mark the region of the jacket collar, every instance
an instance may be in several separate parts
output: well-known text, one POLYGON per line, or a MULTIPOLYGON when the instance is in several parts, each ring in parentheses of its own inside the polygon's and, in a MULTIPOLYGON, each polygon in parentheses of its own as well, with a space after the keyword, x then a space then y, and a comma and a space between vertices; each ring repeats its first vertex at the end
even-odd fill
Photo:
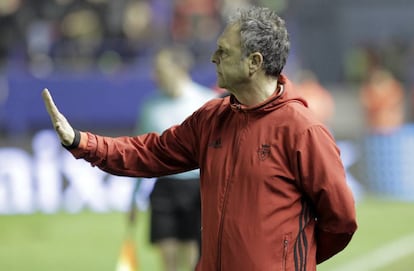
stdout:
POLYGON ((272 111, 284 104, 293 101, 301 103, 307 107, 306 101, 302 98, 296 95, 293 89, 292 83, 290 81, 285 75, 280 75, 278 78, 278 84, 274 93, 267 99, 261 103, 253 106, 247 106, 240 103, 234 95, 230 95, 230 104, 231 108, 235 111, 250 112, 259 112, 272 111))

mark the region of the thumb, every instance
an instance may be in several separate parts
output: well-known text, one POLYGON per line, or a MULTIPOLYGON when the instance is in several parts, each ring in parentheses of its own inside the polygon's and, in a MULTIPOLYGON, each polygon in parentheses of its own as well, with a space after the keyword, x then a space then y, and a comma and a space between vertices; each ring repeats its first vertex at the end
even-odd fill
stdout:
POLYGON ((48 89, 46 87, 42 92, 42 97, 45 104, 47 110, 49 114, 52 119, 52 123, 56 116, 60 114, 54 102, 48 89))

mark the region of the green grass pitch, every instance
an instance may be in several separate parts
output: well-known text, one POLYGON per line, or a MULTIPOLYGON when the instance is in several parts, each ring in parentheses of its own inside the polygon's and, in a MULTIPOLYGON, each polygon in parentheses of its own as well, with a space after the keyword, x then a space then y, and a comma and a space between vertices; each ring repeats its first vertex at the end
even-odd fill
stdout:
MULTIPOLYGON (((42 214, 7 216, 0 216, 0 270, 17 271, 73 270, 80 271, 101 270, 114 271, 126 229, 126 215, 121 213, 109 213, 101 214, 86 212, 78 214, 63 213, 50 215, 42 214)), ((385 250, 390 249, 389 244, 396 240, 404 240, 404 238, 414 234, 414 203, 399 202, 373 199, 367 199, 357 204, 359 228, 348 248, 334 258, 318 266, 318 271, 330 271, 340 270, 354 263, 354 269, 349 271, 366 271, 357 267, 368 269, 361 265, 361 259, 370 267, 369 255, 379 249, 385 250)), ((134 236, 137 245, 138 257, 142 271, 161 271, 159 255, 156 250, 148 244, 148 212, 139 214, 134 236)), ((408 244, 402 249, 413 248, 410 252, 401 256, 395 248, 387 253, 391 260, 372 270, 379 271, 408 271, 414 264, 414 244, 408 244)))

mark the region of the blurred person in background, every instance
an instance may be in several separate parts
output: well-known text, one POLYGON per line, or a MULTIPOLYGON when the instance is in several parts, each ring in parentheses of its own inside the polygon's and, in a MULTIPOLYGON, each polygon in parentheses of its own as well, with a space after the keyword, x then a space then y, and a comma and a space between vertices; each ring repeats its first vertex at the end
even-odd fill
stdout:
POLYGON ((362 108, 365 115, 365 124, 366 122, 365 134, 361 139, 360 146, 361 158, 359 165, 359 169, 365 183, 371 194, 389 199, 402 200, 408 200, 412 201, 414 198, 414 188, 412 180, 414 173, 414 169, 412 165, 412 154, 414 151, 414 126, 406 121, 405 110, 406 103, 404 86, 402 84, 389 69, 379 65, 376 69, 371 70, 367 77, 361 86, 359 96, 362 108))
POLYGON ((21 5, 21 0, 0 0, 0 37, 1 35, 0 44, 0 74, 2 71, 2 69, 9 52, 12 46, 22 39, 22 34, 17 26, 18 26, 17 17, 16 15, 21 5))
POLYGON ((122 65, 135 65, 143 59, 148 60, 154 52, 155 48, 161 48, 165 41, 165 32, 157 21, 161 18, 163 19, 167 15, 154 8, 154 1, 144 0, 123 0, 121 1, 109 1, 105 10, 106 38, 100 52, 99 61, 102 67, 111 69, 111 64, 115 69, 122 65))
POLYGON ((171 37, 173 42, 187 46, 194 54, 198 61, 202 61, 208 58, 210 56, 205 52, 209 52, 213 48, 215 39, 216 39, 221 29, 221 22, 218 7, 219 0, 173 0, 171 24, 171 37))
POLYGON ((401 127, 404 123, 405 112, 404 111, 404 90, 402 85, 394 76, 390 71, 382 68, 376 68, 371 71, 361 86, 359 98, 364 112, 369 133, 378 133, 385 134, 390 133, 401 127))
MULTIPOLYGON (((151 218, 150 229, 150 241, 157 246, 160 250, 164 265, 166 271, 189 270, 194 270, 199 256, 201 234, 200 230, 201 226, 200 171, 196 169, 188 172, 161 177, 156 180, 155 185, 150 195, 151 218)), ((202 86, 191 79, 190 71, 193 60, 190 52, 183 48, 173 47, 161 49, 154 58, 154 78, 158 87, 156 95, 147 100, 141 110, 136 132, 140 134, 155 132, 161 133, 168 128, 181 122, 207 101, 216 96, 212 89, 202 86)), ((138 181, 138 186, 142 183, 138 181)), ((138 189, 133 189, 139 193, 138 189)))
POLYGON ((272 269, 316 271, 316 266, 337 254, 347 246, 357 228, 354 198, 345 178, 345 173, 334 138, 324 124, 315 118, 302 99, 298 97, 287 77, 282 74, 290 47, 289 37, 284 21, 274 11, 264 8, 252 7, 234 12, 217 42, 217 48, 212 57, 212 61, 216 66, 218 85, 231 93, 229 97, 213 99, 206 103, 180 124, 159 133, 149 133, 137 136, 107 137, 74 129, 56 107, 47 88, 42 94, 53 125, 63 145, 78 159, 83 159, 109 173, 127 176, 145 177, 164 176, 200 168, 201 183, 202 229, 202 254, 195 270, 244 270, 255 271, 272 269))
POLYGON ((96 67, 97 54, 101 46, 104 39, 104 21, 102 15, 102 10, 98 9, 90 3, 86 1, 78 3, 72 3, 65 8, 65 11, 63 16, 59 22, 59 28, 61 36, 57 43, 53 46, 52 55, 54 60, 59 67, 69 68, 70 70, 81 71, 89 70, 96 67))
POLYGON ((295 84, 295 88, 302 97, 307 101, 309 109, 314 112, 317 118, 323 123, 329 127, 331 123, 335 110, 335 106, 334 101, 332 95, 319 81, 316 75, 312 71, 308 70, 303 70, 298 73, 297 81, 295 84))

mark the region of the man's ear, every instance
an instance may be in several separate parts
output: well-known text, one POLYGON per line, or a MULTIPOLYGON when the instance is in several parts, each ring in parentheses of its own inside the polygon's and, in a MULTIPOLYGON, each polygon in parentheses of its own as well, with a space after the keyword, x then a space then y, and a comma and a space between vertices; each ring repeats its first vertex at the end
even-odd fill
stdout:
POLYGON ((256 72, 262 67, 263 63, 263 57, 261 53, 257 52, 250 54, 249 59, 249 73, 252 74, 256 72))

